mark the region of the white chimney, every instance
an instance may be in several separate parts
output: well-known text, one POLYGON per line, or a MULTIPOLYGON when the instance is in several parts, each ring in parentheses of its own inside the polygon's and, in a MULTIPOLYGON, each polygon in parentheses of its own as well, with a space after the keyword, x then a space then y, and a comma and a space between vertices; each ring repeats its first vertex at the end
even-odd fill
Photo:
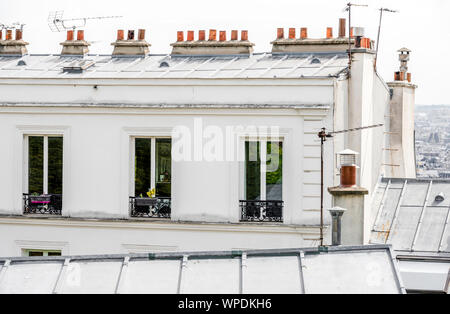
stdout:
POLYGON ((368 218, 370 214, 369 209, 365 205, 365 197, 368 193, 367 189, 360 187, 356 185, 356 157, 357 153, 350 150, 346 150, 336 155, 340 161, 341 181, 340 186, 327 188, 329 192, 333 197, 333 204, 334 208, 329 211, 333 219, 332 232, 333 245, 363 245, 368 244, 368 239, 367 235, 370 227, 368 218))
POLYGON ((394 81, 387 83, 391 90, 391 99, 389 103, 389 109, 385 124, 388 127, 385 151, 385 172, 387 177, 396 178, 416 178, 415 139, 414 123, 415 99, 415 91, 417 86, 411 83, 411 73, 408 72, 408 62, 410 59, 410 50, 406 48, 398 49, 399 55, 400 67, 398 72, 395 72, 394 81))

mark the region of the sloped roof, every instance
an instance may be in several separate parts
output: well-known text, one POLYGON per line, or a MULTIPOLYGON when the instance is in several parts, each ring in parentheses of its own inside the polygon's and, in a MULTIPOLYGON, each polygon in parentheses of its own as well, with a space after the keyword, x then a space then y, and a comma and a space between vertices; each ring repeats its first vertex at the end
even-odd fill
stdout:
POLYGON ((150 78, 155 79, 178 78, 187 79, 192 78, 205 79, 286 78, 316 78, 336 76, 347 68, 348 62, 348 57, 346 53, 313 53, 291 54, 256 53, 251 55, 191 56, 149 55, 145 57, 113 57, 109 55, 88 55, 83 58, 73 56, 49 55, 28 55, 21 57, 0 57, 0 78, 150 78), (84 65, 94 63, 80 73, 63 73, 63 67, 71 67, 82 60, 87 61, 84 65))
POLYGON ((0 293, 192 293, 206 294, 255 293, 405 293, 398 271, 397 264, 388 245, 359 247, 332 247, 324 252, 319 252, 317 248, 248 251, 164 253, 150 254, 56 257, 37 257, 0 259, 0 293))
POLYGON ((372 210, 378 213, 371 236, 371 244, 391 244, 396 251, 426 252, 433 253, 450 253, 450 180, 442 180, 420 179, 416 180, 396 179, 383 179, 376 192, 372 210), (444 195, 443 201, 439 196, 444 195))

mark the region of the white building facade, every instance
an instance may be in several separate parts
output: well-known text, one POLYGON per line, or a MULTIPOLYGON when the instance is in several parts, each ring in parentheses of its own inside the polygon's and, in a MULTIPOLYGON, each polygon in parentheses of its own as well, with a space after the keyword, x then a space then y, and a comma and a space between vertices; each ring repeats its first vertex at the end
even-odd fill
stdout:
MULTIPOLYGON (((70 54, 50 55, 7 54, 0 56, 0 190, 0 256, 60 254, 64 255, 130 253, 179 250, 223 250, 309 247, 319 244, 320 228, 320 143, 317 133, 324 127, 329 131, 383 123, 389 103, 389 89, 373 68, 374 53, 370 44, 354 49, 350 70, 348 54, 334 39, 323 39, 314 51, 302 51, 306 41, 285 39, 297 43, 297 51, 260 53, 232 53, 237 41, 225 41, 231 48, 226 54, 199 41, 192 54, 157 55, 130 51, 109 55, 70 54)), ((358 183, 370 191, 366 201, 370 202, 385 165, 383 150, 386 145, 385 128, 379 128, 336 136, 324 144, 324 186, 333 186, 339 182, 335 154, 347 147, 360 153, 358 183)), ((143 38, 125 40, 117 38, 122 45, 146 47, 143 38)), ((331 196, 325 192, 324 208, 331 208, 331 196)), ((368 226, 372 225, 373 214, 369 210, 365 215, 368 226)), ((328 214, 326 214, 326 243, 329 243, 328 214)), ((369 243, 370 230, 367 226, 367 236, 361 244, 369 243)))

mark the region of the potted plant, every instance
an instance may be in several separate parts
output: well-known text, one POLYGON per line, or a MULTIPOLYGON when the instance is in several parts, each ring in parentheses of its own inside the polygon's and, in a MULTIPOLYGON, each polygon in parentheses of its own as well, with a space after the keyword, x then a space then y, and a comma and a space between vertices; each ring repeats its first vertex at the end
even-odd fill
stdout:
POLYGON ((142 193, 139 198, 135 198, 135 205, 138 206, 154 206, 156 203, 156 198, 154 198, 155 194, 155 189, 152 189, 148 191, 147 194, 148 197, 142 197, 142 193))
POLYGON ((31 204, 40 204, 45 205, 50 203, 51 199, 51 195, 39 195, 38 193, 34 193, 30 195, 29 198, 31 204))

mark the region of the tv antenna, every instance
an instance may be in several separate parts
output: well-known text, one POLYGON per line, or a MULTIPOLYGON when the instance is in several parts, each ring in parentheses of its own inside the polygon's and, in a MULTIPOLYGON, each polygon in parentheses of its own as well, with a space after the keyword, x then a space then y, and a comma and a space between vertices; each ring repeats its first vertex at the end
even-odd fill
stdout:
POLYGON ((399 11, 386 8, 380 8, 379 11, 380 11, 380 15, 378 31, 377 40, 376 52, 375 56, 374 65, 375 71, 377 66, 377 60, 379 47, 381 28, 382 19, 383 15, 383 12, 398 13, 399 13, 399 11))
POLYGON ((349 73, 350 75, 350 71, 352 62, 351 43, 351 9, 353 6, 358 7, 368 7, 368 5, 362 4, 356 4, 349 2, 346 6, 344 10, 344 12, 348 11, 349 33, 349 47, 348 51, 349 57, 349 73))
POLYGON ((54 11, 49 13, 48 18, 48 25, 52 32, 59 32, 71 29, 75 30, 77 28, 81 28, 85 26, 88 20, 97 20, 117 18, 121 18, 123 16, 111 16, 91 17, 87 17, 67 19, 63 19, 64 11, 54 11))
POLYGON ((318 135, 320 139, 321 143, 321 192, 320 224, 320 246, 323 247, 323 243, 324 237, 323 233, 324 225, 324 213, 323 209, 324 191, 324 162, 323 158, 324 152, 324 142, 326 142, 327 138, 332 138, 336 134, 340 134, 345 133, 374 128, 381 127, 385 124, 378 124, 376 125, 368 126, 338 131, 328 132, 327 133, 326 128, 322 128, 318 135))

